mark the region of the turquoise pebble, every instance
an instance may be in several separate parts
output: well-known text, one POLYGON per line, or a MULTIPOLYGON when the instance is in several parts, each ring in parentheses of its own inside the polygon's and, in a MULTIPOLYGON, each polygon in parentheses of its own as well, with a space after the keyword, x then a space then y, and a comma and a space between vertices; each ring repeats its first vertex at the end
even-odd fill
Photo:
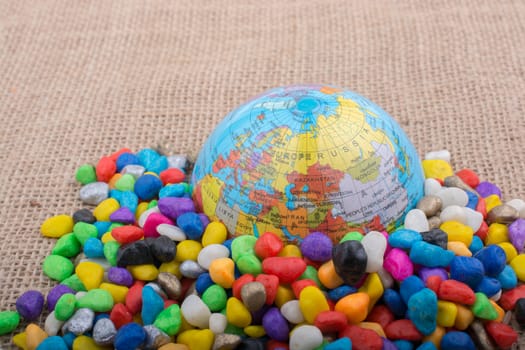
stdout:
POLYGON ((437 348, 432 342, 428 341, 423 343, 416 348, 416 350, 437 350, 437 348))
POLYGON ((168 161, 166 156, 160 156, 152 162, 150 166, 146 169, 149 171, 159 174, 168 168, 168 161))
POLYGON ((120 206, 128 208, 131 212, 135 213, 139 202, 138 196, 132 191, 125 191, 121 193, 121 194, 119 202, 120 206))
POLYGON ((418 292, 413 294, 408 301, 408 318, 412 321, 414 325, 422 334, 427 335, 431 334, 436 328, 437 324, 436 320, 438 309, 436 293, 426 287, 418 292))
POLYGON ((474 235, 471 243, 469 247, 467 248, 474 254, 476 253, 484 247, 484 244, 480 237, 474 235))
POLYGON ((68 347, 66 343, 62 337, 58 336, 52 336, 45 339, 40 343, 36 349, 37 350, 68 350, 68 347))
POLYGON ((347 337, 344 337, 325 345, 322 350, 345 350, 352 349, 352 344, 351 340, 347 337))
POLYGON ((117 189, 111 189, 109 193, 109 197, 113 198, 120 202, 121 197, 123 192, 117 189))
POLYGON ((106 232, 108 232, 111 222, 109 221, 98 221, 93 224, 97 229, 97 238, 101 238, 106 232))
POLYGON ((91 258, 103 258, 104 256, 104 244, 97 238, 89 238, 85 243, 83 249, 86 256, 86 257, 91 258))
POLYGON ((149 169, 160 155, 158 152, 150 148, 144 148, 137 152, 136 155, 138 157, 140 165, 144 166, 149 172, 149 169))
POLYGON ((436 245, 428 243, 424 241, 418 241, 413 244, 410 253, 410 259, 413 263, 422 265, 428 267, 447 267, 453 259, 455 255, 452 251, 446 250, 436 245))
POLYGON ((143 176, 139 177, 135 183, 134 187, 134 191, 140 200, 149 201, 155 198, 158 194, 163 185, 161 180, 156 176, 149 174, 144 174, 143 176))
POLYGON ((416 231, 408 229, 398 229, 390 234, 388 238, 388 242, 392 247, 404 249, 410 249, 415 242, 423 240, 420 233, 416 231))
POLYGON ((68 347, 68 349, 72 349, 73 343, 77 336, 73 333, 71 332, 69 332, 62 336, 62 338, 68 347))
POLYGON ((410 341, 406 340, 398 339, 400 340, 394 340, 393 343, 397 349, 398 350, 412 350, 414 346, 413 345, 410 341))
POLYGON ((401 297, 406 305, 412 295, 420 291, 426 287, 424 283, 418 276, 412 275, 403 280, 400 286, 399 290, 401 297))
POLYGON ((164 302, 162 298, 153 288, 149 286, 145 286, 142 290, 142 309, 141 314, 144 325, 153 324, 158 315, 164 308, 164 302))
POLYGON ((159 192, 159 198, 172 197, 182 197, 186 194, 187 190, 187 185, 180 183, 176 184, 174 184, 168 185, 162 188, 159 192))
POLYGON ((499 281, 503 289, 511 289, 516 287, 517 285, 517 276, 513 268, 508 265, 506 265, 502 272, 496 277, 499 281))

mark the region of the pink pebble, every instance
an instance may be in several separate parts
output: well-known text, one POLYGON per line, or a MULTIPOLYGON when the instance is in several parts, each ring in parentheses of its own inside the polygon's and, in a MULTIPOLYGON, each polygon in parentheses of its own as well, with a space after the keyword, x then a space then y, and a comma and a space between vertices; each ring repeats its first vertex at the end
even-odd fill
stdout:
POLYGON ((151 237, 155 238, 161 236, 157 231, 157 226, 161 224, 165 224, 174 225, 173 221, 165 216, 159 213, 151 213, 147 218, 145 223, 143 227, 144 234, 144 238, 151 237))
POLYGON ((405 251, 398 248, 393 248, 386 256, 384 260, 383 266, 385 270, 387 270, 396 281, 402 281, 413 274, 414 266, 408 255, 405 251))

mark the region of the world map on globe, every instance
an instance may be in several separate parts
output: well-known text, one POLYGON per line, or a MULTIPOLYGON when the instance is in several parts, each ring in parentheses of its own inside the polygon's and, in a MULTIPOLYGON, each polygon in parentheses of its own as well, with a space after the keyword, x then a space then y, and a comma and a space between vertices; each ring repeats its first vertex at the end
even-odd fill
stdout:
POLYGON ((401 223, 406 212, 414 207, 423 194, 423 173, 417 152, 400 126, 382 109, 367 99, 351 91, 329 86, 313 85, 301 85, 272 89, 252 99, 231 112, 213 131, 203 146, 195 162, 192 175, 193 195, 199 209, 212 218, 223 221, 232 235, 251 234, 257 236, 268 231, 281 235, 286 241, 299 242, 309 233, 318 231, 328 234, 335 242, 350 231, 364 232, 387 229, 401 223))

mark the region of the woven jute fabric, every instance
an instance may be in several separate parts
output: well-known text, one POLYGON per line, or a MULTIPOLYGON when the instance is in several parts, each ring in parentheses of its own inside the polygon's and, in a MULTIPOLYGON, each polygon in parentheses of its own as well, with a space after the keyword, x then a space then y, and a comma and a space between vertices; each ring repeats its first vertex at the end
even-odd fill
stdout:
MULTIPOLYGON (((94 163, 101 157, 126 146, 135 151, 145 147, 168 145, 177 153, 195 154, 216 124, 234 107, 269 88, 297 83, 324 83, 351 89, 376 102, 399 122, 422 155, 431 150, 449 149, 455 169, 468 167, 478 172, 481 178, 500 185, 505 199, 525 198, 525 102, 525 1, 462 0, 446 1, 331 0, 285 1, 180 0, 176 1, 23 1, 1 0, 0 11, 0 310, 13 309, 17 297, 29 288, 46 292, 55 284, 42 274, 41 263, 56 241, 40 236, 39 226, 49 215, 71 214, 84 206, 78 198, 79 185, 74 181, 75 168, 84 163, 94 163)), ((0 337, 0 348, 10 349, 10 336, 0 337)))

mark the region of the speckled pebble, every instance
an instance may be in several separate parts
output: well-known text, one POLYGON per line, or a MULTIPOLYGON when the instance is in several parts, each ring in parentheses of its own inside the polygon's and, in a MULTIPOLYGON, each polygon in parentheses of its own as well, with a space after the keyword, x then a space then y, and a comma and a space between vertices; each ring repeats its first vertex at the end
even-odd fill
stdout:
POLYGON ((243 285, 241 289, 241 297, 242 301, 248 310, 252 312, 258 310, 265 304, 266 298, 266 292, 265 288, 263 284, 259 282, 250 282, 243 285))
POLYGON ((93 328, 93 332, 92 336, 94 341, 99 345, 108 345, 112 344, 115 338, 117 331, 113 322, 108 318, 102 318, 95 322, 95 326, 93 328))
POLYGON ((93 205, 97 205, 103 201, 108 198, 109 192, 109 187, 107 183, 103 182, 95 182, 82 186, 79 192, 79 196, 81 201, 86 204, 93 205))
POLYGON ((241 343, 242 339, 239 335, 233 334, 216 334, 215 336, 213 345, 212 350, 230 350, 237 349, 239 344, 241 343))
POLYGON ((94 311, 90 309, 86 308, 79 308, 68 321, 64 324, 62 329, 64 333, 68 331, 73 333, 77 335, 80 335, 90 330, 93 326, 93 322, 95 315, 94 311))
POLYGON ((422 210, 428 218, 435 215, 441 210, 442 206, 442 201, 440 197, 433 195, 427 195, 422 198, 417 204, 416 208, 422 210))
POLYGON ((153 325, 147 325, 143 327, 143 328, 146 333, 146 340, 143 346, 146 349, 157 349, 162 346, 171 342, 171 337, 153 325))

